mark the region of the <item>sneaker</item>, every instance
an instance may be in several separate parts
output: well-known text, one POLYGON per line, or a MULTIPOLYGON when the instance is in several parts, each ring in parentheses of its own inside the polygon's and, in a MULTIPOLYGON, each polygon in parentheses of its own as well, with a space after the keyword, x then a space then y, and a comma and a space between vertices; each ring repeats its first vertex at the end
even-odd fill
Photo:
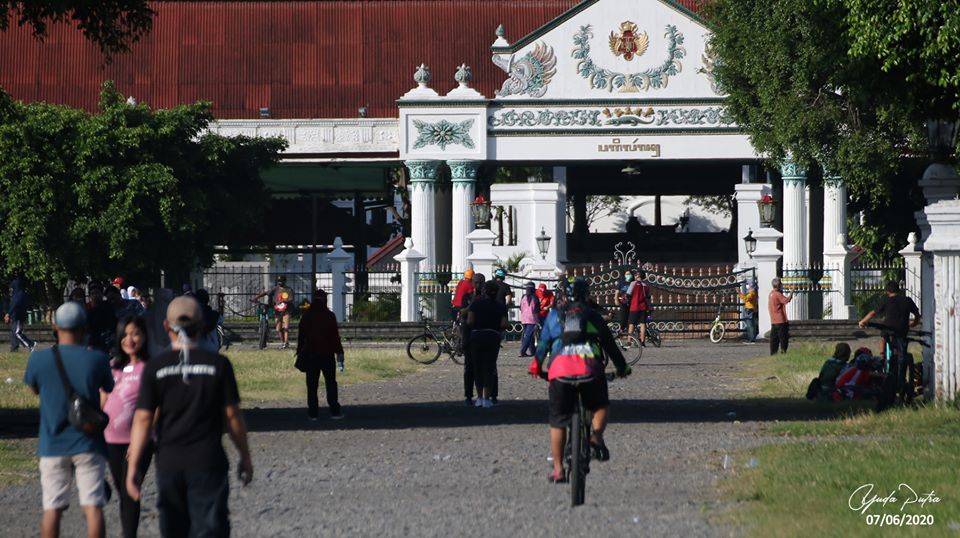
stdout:
POLYGON ((289 348, 289 344, 287 343, 282 343, 280 347, 281 350, 285 350, 289 348))
POLYGON ((465 398, 463 402, 464 406, 469 407, 473 407, 474 405, 474 400, 471 398, 465 398))
POLYGON ((494 401, 489 399, 487 400, 483 400, 482 407, 485 408, 491 408, 495 406, 496 405, 494 401))
POLYGON ((484 407, 484 402, 488 401, 479 397, 474 403, 474 407, 484 407))
POLYGON ((29 350, 31 353, 35 351, 37 347, 37 343, 35 342, 34 342, 29 346, 29 350))
POLYGON ((336 420, 340 420, 344 418, 345 416, 342 411, 337 411, 339 412, 334 413, 331 415, 331 419, 336 420))

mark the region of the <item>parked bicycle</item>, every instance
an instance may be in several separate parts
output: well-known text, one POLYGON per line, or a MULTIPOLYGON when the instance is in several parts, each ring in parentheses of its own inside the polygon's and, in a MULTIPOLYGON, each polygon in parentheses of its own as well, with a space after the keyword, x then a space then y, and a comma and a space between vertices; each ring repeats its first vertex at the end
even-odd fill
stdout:
POLYGON ((450 324, 441 328, 437 328, 431 324, 431 320, 421 312, 420 316, 424 325, 424 333, 414 337, 407 344, 407 353, 410 359, 422 364, 430 364, 438 360, 442 353, 446 353, 455 364, 463 365, 462 330, 458 319, 453 320, 450 324))
POLYGON ((880 330, 884 343, 884 379, 881 393, 878 397, 877 410, 880 411, 892 405, 899 404, 910 405, 918 395, 922 395, 922 379, 917 380, 914 368, 914 360, 912 354, 907 352, 907 347, 911 342, 919 344, 924 347, 931 347, 928 343, 921 339, 910 335, 922 337, 932 334, 924 331, 911 331, 906 337, 900 336, 888 326, 879 323, 871 322, 866 325, 880 330))
POLYGON ((643 347, 641 344, 636 330, 632 333, 628 333, 623 331, 619 323, 611 320, 607 325, 614 336, 616 342, 626 362, 633 367, 641 358, 643 351, 643 347))
MULTIPOLYGON (((571 487, 571 505, 575 507, 581 505, 585 502, 585 481, 589 470, 592 453, 589 441, 592 435, 592 415, 583 404, 582 397, 579 390, 570 424, 567 429, 567 442, 565 450, 566 467, 570 469, 569 480, 571 487)), ((593 377, 588 378, 564 380, 576 387, 592 381, 593 377)), ((612 381, 616 375, 612 373, 605 374, 608 381, 612 381)))
POLYGON ((269 311, 271 310, 267 304, 263 303, 257 302, 256 313, 258 320, 258 346, 261 350, 266 348, 269 335, 269 311))

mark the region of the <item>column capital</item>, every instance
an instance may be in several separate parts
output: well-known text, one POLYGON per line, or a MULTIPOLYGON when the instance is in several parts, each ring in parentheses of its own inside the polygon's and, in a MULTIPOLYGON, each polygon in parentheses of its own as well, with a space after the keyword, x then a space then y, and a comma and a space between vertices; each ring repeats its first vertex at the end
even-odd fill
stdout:
POLYGON ((843 178, 838 174, 824 166, 823 171, 823 180, 824 186, 831 187, 838 187, 844 184, 843 178))
POLYGON ((439 168, 442 162, 438 160, 407 160, 404 164, 409 170, 411 182, 437 182, 439 168))
POLYGON ((780 167, 781 175, 785 183, 794 182, 801 184, 806 182, 807 176, 807 172, 806 167, 789 158, 783 161, 782 160, 780 167))
POLYGON ((464 160, 452 160, 447 162, 451 172, 451 181, 454 183, 473 183, 476 181, 479 169, 484 161, 464 160))

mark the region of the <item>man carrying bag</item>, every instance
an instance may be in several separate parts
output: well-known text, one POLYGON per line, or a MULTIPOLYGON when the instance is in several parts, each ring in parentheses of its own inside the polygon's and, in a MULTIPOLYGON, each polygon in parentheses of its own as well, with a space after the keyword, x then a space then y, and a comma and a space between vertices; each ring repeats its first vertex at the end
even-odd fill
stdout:
POLYGON ((58 342, 54 349, 31 353, 23 380, 40 398, 40 419, 38 451, 43 504, 42 537, 58 536, 62 513, 69 505, 71 483, 76 480, 80 503, 86 519, 88 537, 105 536, 102 508, 107 502, 105 487, 106 446, 98 420, 100 390, 111 392, 114 384, 106 354, 84 348, 86 315, 82 306, 73 301, 60 305, 55 314, 54 326, 58 342))

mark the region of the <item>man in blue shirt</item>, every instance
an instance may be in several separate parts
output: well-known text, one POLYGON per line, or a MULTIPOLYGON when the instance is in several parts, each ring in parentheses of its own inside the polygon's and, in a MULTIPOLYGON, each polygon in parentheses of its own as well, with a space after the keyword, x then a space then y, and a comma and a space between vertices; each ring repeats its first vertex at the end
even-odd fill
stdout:
MULTIPOLYGON (((40 398, 40 420, 38 450, 43 504, 42 537, 58 537, 62 512, 68 508, 71 485, 75 477, 81 506, 84 512, 89 537, 105 536, 102 508, 107 502, 105 490, 106 445, 101 432, 94 437, 87 436, 67 421, 68 396, 58 371, 53 350, 33 351, 28 361, 24 381, 40 398)), ((101 390, 108 392, 113 389, 114 383, 107 356, 101 352, 88 350, 85 346, 86 315, 82 306, 71 301, 60 306, 55 313, 54 326, 66 376, 73 390, 91 402, 99 403, 101 390)))
POLYGON ((5 321, 10 324, 10 352, 17 352, 21 344, 31 351, 35 348, 36 343, 24 334, 23 330, 27 317, 27 308, 29 299, 22 279, 19 275, 15 275, 10 286, 10 296, 9 309, 5 316, 5 321))

